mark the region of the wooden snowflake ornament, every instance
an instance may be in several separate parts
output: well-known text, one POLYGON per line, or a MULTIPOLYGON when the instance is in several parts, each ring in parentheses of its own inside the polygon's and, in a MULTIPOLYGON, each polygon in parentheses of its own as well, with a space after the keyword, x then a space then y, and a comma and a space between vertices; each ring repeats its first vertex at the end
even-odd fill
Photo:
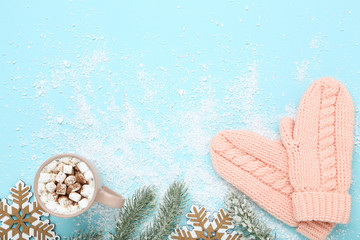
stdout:
POLYGON ((233 230, 232 233, 228 233, 228 230, 232 230, 234 226, 232 220, 226 212, 222 209, 220 209, 219 213, 214 213, 212 222, 209 219, 210 213, 206 212, 205 207, 200 208, 194 204, 189 211, 191 212, 186 215, 188 219, 187 224, 192 225, 192 230, 185 226, 180 229, 176 229, 174 233, 168 239, 177 240, 240 240, 242 236, 238 234, 233 230))
POLYGON ((25 184, 23 181, 19 180, 15 188, 10 188, 11 194, 8 198, 13 202, 10 206, 5 198, 0 201, 0 240, 16 239, 21 240, 29 239, 32 237, 37 240, 60 239, 60 237, 53 231, 54 227, 54 224, 50 224, 48 219, 43 220, 39 217, 47 217, 49 214, 42 210, 35 200, 30 204, 31 191, 30 193, 31 186, 25 184))

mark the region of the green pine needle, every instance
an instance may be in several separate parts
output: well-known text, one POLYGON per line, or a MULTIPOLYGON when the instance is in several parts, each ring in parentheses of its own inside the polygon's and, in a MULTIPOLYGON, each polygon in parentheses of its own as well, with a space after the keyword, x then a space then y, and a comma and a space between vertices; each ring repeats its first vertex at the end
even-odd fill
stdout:
POLYGON ((116 223, 115 229, 115 233, 112 233, 111 240, 125 240, 134 239, 133 237, 136 230, 139 226, 145 217, 149 215, 153 209, 155 204, 156 195, 153 186, 147 186, 137 190, 130 199, 126 200, 125 204, 120 210, 118 219, 116 223))
POLYGON ((82 230, 72 235, 74 236, 65 239, 72 240, 99 240, 103 238, 103 235, 101 231, 91 231, 82 230))
POLYGON ((248 239, 261 240, 276 240, 276 234, 272 235, 272 230, 264 223, 260 221, 257 215, 256 215, 250 202, 244 194, 237 192, 230 192, 227 196, 225 200, 226 209, 236 226, 236 230, 241 230, 248 239))
POLYGON ((163 198, 163 202, 160 204, 158 212, 153 221, 140 235, 139 240, 157 240, 166 239, 169 234, 174 230, 179 219, 184 213, 188 199, 187 188, 183 182, 176 181, 170 185, 163 198))
MULTIPOLYGON (((159 207, 158 212, 153 221, 144 231, 140 233, 140 237, 135 237, 139 227, 145 218, 151 214, 155 206, 156 195, 153 187, 151 186, 141 188, 136 191, 130 199, 126 200, 125 205, 120 210, 118 218, 115 225, 115 229, 113 233, 110 233, 111 237, 111 240, 130 240, 134 239, 145 240, 160 240, 165 239, 171 234, 180 218, 184 213, 188 199, 187 188, 183 182, 176 181, 171 184, 166 192, 162 202, 159 207)), ((104 237, 103 236, 102 232, 87 231, 83 231, 67 239, 72 240, 98 240, 104 237)))

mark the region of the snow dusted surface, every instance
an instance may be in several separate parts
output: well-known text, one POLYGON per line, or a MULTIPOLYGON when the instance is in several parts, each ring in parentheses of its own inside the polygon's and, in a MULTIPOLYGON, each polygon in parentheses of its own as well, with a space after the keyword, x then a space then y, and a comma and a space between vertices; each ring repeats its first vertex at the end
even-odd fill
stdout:
MULTIPOLYGON (((360 97, 360 73, 355 61, 359 53, 359 35, 353 24, 359 21, 359 6, 334 5, 319 12, 321 4, 315 6, 293 1, 284 6, 253 4, 249 2, 231 1, 221 4, 194 4, 190 1, 171 3, 162 0, 154 6, 147 2, 136 5, 108 5, 85 1, 70 1, 55 7, 47 4, 29 3, 19 7, 24 16, 15 18, 11 15, 19 6, 9 3, 5 16, 0 16, 0 25, 4 28, 0 51, 0 73, 2 84, 0 91, 1 145, 0 196, 5 197, 9 188, 21 178, 31 186, 38 165, 56 153, 74 152, 92 161, 102 171, 104 184, 128 197, 137 188, 149 183, 157 186, 160 197, 174 179, 182 179, 188 184, 192 202, 214 211, 223 205, 223 197, 231 187, 217 175, 212 167, 208 149, 212 136, 220 130, 246 128, 272 139, 279 138, 277 124, 284 115, 295 117, 299 99, 310 83, 318 77, 331 75, 342 81, 349 89, 356 105, 358 120, 360 97), (274 11, 284 12, 289 21, 286 25, 274 11), (66 17, 60 16, 56 12, 63 12, 66 17), (39 13, 31 19, 33 12, 39 13), (301 9, 301 15, 294 9, 301 9), (326 15, 336 16, 330 19, 326 15)), ((82 216, 67 220, 52 218, 60 235, 68 235, 80 227, 110 229, 117 211, 97 204, 82 216)), ((360 202, 359 119, 356 128, 352 193, 353 199, 352 220, 349 225, 337 227, 329 239, 355 239, 359 236, 360 202)), ((303 239, 300 235, 258 208, 257 211, 276 232, 280 239, 303 239)))

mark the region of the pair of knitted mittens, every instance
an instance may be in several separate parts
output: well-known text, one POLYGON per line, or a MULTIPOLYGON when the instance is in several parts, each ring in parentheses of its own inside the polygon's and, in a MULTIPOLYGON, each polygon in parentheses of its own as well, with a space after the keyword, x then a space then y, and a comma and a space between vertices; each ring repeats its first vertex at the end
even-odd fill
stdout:
POLYGON ((339 82, 329 77, 317 79, 307 90, 300 101, 296 121, 286 117, 280 121, 281 141, 272 141, 247 130, 225 130, 218 133, 212 140, 210 150, 213 164, 217 172, 226 180, 275 217, 287 224, 297 228, 297 231, 310 239, 317 240, 325 239, 337 223, 348 223, 350 217, 351 197, 348 192, 351 179, 351 165, 353 141, 354 108, 352 100, 346 88, 339 82))

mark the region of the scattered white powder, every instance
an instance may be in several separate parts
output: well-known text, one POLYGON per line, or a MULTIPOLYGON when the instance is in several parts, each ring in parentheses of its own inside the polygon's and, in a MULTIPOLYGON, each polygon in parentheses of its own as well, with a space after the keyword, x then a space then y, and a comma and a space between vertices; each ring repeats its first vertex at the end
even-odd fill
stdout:
MULTIPOLYGON (((224 97, 217 98, 210 84, 211 77, 205 75, 208 68, 201 67, 202 74, 199 78, 208 80, 189 91, 175 89, 185 104, 176 104, 169 100, 173 96, 161 95, 167 85, 151 77, 165 71, 160 67, 160 72, 152 73, 142 66, 139 74, 133 76, 142 84, 132 83, 129 79, 127 85, 117 84, 111 78, 101 84, 100 92, 105 88, 111 93, 101 96, 92 93, 97 87, 96 82, 89 80, 97 74, 105 73, 94 69, 103 69, 109 59, 106 52, 96 51, 91 55, 86 55, 68 66, 68 62, 61 61, 54 69, 51 81, 58 91, 67 86, 71 86, 74 91, 67 96, 70 101, 70 114, 57 110, 52 106, 44 104, 42 108, 46 115, 44 128, 34 136, 51 141, 54 150, 48 149, 47 152, 75 152, 96 163, 103 174, 105 184, 127 197, 137 188, 147 184, 153 184, 158 187, 160 196, 174 179, 184 179, 189 186, 192 201, 201 204, 214 211, 223 204, 223 198, 230 185, 219 177, 213 169, 209 155, 209 146, 212 136, 219 130, 232 126, 244 125, 248 128, 269 137, 274 135, 266 125, 266 118, 260 114, 261 107, 256 107, 254 96, 259 94, 257 68, 257 63, 250 64, 242 76, 234 78, 227 87, 224 97), (224 122, 231 119, 239 119, 238 123, 229 125, 224 122), (193 101, 194 96, 201 97, 201 101, 193 101), (119 99, 117 95, 125 94, 125 99, 119 99), (219 112, 225 112, 230 115, 219 115, 219 112), (236 118, 233 112, 242 117, 236 118), (164 101, 165 96, 168 100, 164 101)), ((96 204, 80 218, 81 222, 86 221, 91 228, 111 229, 116 210, 96 204)), ((48 98, 52 88, 41 81, 41 85, 34 85, 35 89, 41 89, 40 97, 48 98)), ((173 70, 168 68, 166 72, 170 74, 173 70)), ((40 79, 49 77, 39 75, 40 79)))
MULTIPOLYGON (((295 68, 297 69, 296 80, 301 82, 304 81, 310 81, 311 79, 308 74, 309 66, 310 66, 310 62, 306 59, 304 59, 300 65, 295 68)), ((299 65, 299 63, 295 62, 296 65, 299 65)))
MULTIPOLYGON (((295 120, 296 119, 297 107, 293 105, 289 104, 288 106, 287 104, 285 108, 286 116, 291 118, 295 120)), ((282 115, 281 117, 283 117, 282 115)))
POLYGON ((204 156, 208 155, 209 151, 209 144, 212 137, 212 133, 208 129, 210 123, 216 121, 217 116, 216 107, 216 103, 210 99, 200 101, 198 106, 191 110, 186 112, 180 112, 177 117, 177 121, 179 122, 181 131, 179 137, 181 140, 183 148, 187 148, 190 153, 195 156, 204 156))
MULTIPOLYGON (((246 128, 272 139, 278 138, 278 133, 271 127, 271 123, 279 120, 279 113, 267 110, 265 115, 263 104, 257 97, 262 94, 257 61, 252 62, 237 71, 226 74, 226 79, 217 79, 211 76, 212 66, 201 64, 199 68, 191 70, 181 68, 179 63, 175 68, 158 66, 145 66, 135 53, 131 58, 127 55, 116 55, 100 49, 89 54, 79 55, 76 60, 47 61, 50 72, 40 74, 34 85, 34 97, 39 98, 44 116, 42 129, 34 133, 34 147, 40 142, 45 156, 63 152, 74 152, 94 162, 101 171, 105 185, 127 197, 131 196, 135 189, 152 183, 158 188, 159 199, 172 181, 182 179, 188 184, 192 202, 205 206, 211 211, 217 211, 223 204, 224 197, 231 185, 218 176, 212 166, 209 151, 210 140, 215 133, 223 129, 235 129, 246 128), (62 92, 61 100, 52 101, 52 94, 62 92), (110 68, 109 62, 118 65, 116 69, 110 68), (171 79, 182 74, 181 79, 171 79)), ((72 221, 87 224, 90 229, 100 228, 106 231, 112 230, 118 210, 95 203, 87 212, 72 221)), ((257 207, 257 211, 282 239, 300 239, 297 234, 289 230, 284 225, 261 209, 257 207)), ((306 79, 306 62, 298 71, 299 79, 306 79)), ((287 115, 294 116, 297 109, 289 104, 285 110, 287 115)), ((186 63, 186 57, 173 54, 186 63)), ((33 157, 40 163, 45 160, 38 156, 33 157)))
MULTIPOLYGON (((356 159, 357 160, 356 163, 352 162, 353 166, 360 163, 360 150, 359 152, 360 146, 360 107, 355 108, 355 126, 354 143, 354 147, 355 151, 353 161, 356 159)), ((358 204, 360 204, 360 191, 358 190, 357 190, 356 186, 358 186, 359 182, 358 178, 353 174, 352 176, 351 187, 352 192, 353 190, 352 200, 358 204)), ((357 220, 360 221, 360 219, 357 220)))
POLYGON ((262 105, 255 100, 256 96, 260 94, 259 86, 259 78, 257 70, 258 66, 257 62, 255 61, 248 65, 248 71, 239 76, 235 76, 235 78, 226 88, 227 94, 222 105, 226 108, 223 110, 227 113, 228 124, 232 130, 233 126, 233 121, 235 121, 236 128, 241 129, 241 128, 250 130, 258 133, 268 138, 273 139, 278 138, 278 134, 270 128, 269 123, 273 121, 271 116, 267 116, 262 113, 262 105))
POLYGON ((317 49, 319 51, 324 51, 328 50, 328 46, 327 37, 321 33, 317 34, 319 35, 314 35, 311 40, 310 44, 309 44, 311 49, 317 49))

